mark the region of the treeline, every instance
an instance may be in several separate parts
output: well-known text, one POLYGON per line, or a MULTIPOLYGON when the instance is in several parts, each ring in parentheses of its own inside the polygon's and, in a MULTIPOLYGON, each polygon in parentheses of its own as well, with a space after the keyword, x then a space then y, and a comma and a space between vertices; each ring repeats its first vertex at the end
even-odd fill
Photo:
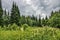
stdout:
POLYGON ((21 15, 23 16, 20 15, 20 11, 18 7, 18 4, 17 6, 15 2, 14 1, 11 9, 11 14, 9 11, 7 14, 7 11, 2 9, 2 7, 1 0, 0 1, 0 26, 2 26, 3 28, 4 25, 7 26, 10 24, 11 25, 15 24, 14 23, 19 26, 24 25, 22 24, 26 24, 33 27, 36 26, 40 27, 45 26, 57 27, 60 28, 60 10, 57 12, 53 12, 52 10, 51 15, 49 19, 47 16, 44 18, 42 20, 40 14, 38 20, 37 17, 33 15, 31 16, 25 16, 21 15))
POLYGON ((52 10, 51 15, 48 21, 48 25, 54 27, 60 28, 60 9, 59 11, 58 11, 53 12, 52 10))

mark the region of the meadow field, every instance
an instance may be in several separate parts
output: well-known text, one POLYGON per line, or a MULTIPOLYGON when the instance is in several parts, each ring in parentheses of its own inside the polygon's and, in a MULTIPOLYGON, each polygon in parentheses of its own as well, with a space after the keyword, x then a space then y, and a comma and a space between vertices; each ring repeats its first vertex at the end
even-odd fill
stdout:
POLYGON ((0 0, 0 40, 60 40, 60 0, 0 0))
POLYGON ((1 27, 0 32, 0 40, 60 40, 60 29, 56 28, 48 27, 28 27, 30 28, 26 28, 26 30, 6 30, 4 29, 3 31, 1 27))

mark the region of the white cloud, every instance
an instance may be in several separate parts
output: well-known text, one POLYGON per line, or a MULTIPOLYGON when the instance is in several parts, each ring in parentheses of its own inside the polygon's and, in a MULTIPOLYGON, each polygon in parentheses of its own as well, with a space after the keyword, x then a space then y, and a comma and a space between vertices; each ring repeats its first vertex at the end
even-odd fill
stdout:
POLYGON ((31 0, 24 0, 27 4, 31 4, 31 0))
POLYGON ((51 11, 54 10, 55 11, 56 9, 56 11, 60 9, 60 0, 2 0, 3 2, 3 8, 5 8, 9 10, 11 9, 12 2, 15 1, 19 6, 21 13, 21 14, 26 15, 32 15, 33 14, 37 16, 40 14, 43 18, 44 17, 47 15, 49 16, 51 11))

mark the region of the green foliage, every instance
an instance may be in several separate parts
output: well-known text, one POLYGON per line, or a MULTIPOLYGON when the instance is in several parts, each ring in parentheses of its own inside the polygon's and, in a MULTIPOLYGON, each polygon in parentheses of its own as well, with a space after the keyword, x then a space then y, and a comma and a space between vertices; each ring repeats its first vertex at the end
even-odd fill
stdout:
POLYGON ((16 3, 13 2, 12 8, 11 11, 11 16, 9 16, 9 12, 8 11, 8 16, 6 10, 5 10, 4 14, 3 11, 1 1, 1 0, 0 1, 0 40, 60 40, 60 29, 48 27, 46 27, 45 26, 48 26, 56 27, 60 28, 60 9, 59 12, 53 12, 53 10, 50 17, 48 20, 47 15, 45 19, 43 17, 42 21, 40 16, 39 14, 39 19, 33 15, 32 14, 32 18, 31 16, 24 17, 26 16, 20 16, 20 14, 18 6, 17 7, 16 3), (40 26, 44 26, 45 27, 43 27, 40 26), (4 16, 3 17, 3 15, 4 15, 4 16), (2 26, 3 26, 3 27, 2 28, 2 26), (21 27, 20 28, 20 26, 21 26, 21 27), (34 26, 36 27, 33 27, 34 26))
POLYGON ((26 21, 25 16, 21 16, 23 17, 20 17, 20 24, 22 25, 26 23, 26 21))
POLYGON ((53 16, 49 19, 49 23, 51 25, 49 26, 56 27, 60 28, 60 12, 55 12, 53 16))
POLYGON ((0 8, 2 8, 2 4, 1 0, 0 1, 0 8))
POLYGON ((52 28, 48 27, 44 27, 42 28, 38 27, 34 28, 36 27, 34 27, 28 28, 28 31, 19 31, 21 30, 16 31, 12 30, 14 31, 7 30, 9 31, 1 30, 0 33, 0 40, 60 40, 60 29, 52 28))
POLYGON ((48 17, 46 15, 45 22, 45 26, 49 25, 48 24, 48 17))
POLYGON ((19 30, 20 29, 19 26, 18 27, 15 23, 12 25, 8 25, 7 30, 19 30))
POLYGON ((0 26, 3 26, 3 20, 2 15, 3 17, 3 11, 2 7, 1 0, 0 1, 0 26))
POLYGON ((20 13, 17 5, 15 5, 17 4, 13 2, 13 5, 11 11, 11 15, 10 20, 11 24, 16 23, 18 25, 19 25, 20 13))
MULTIPOLYGON (((22 16, 20 16, 20 12, 18 6, 16 5, 16 3, 13 2, 12 9, 11 9, 11 13, 10 13, 11 15, 9 15, 9 11, 8 14, 7 13, 6 10, 4 10, 4 13, 2 8, 1 0, 0 0, 0 26, 4 26, 4 27, 7 26, 9 28, 8 26, 11 25, 10 29, 14 29, 14 27, 15 27, 15 28, 19 26, 20 27, 21 25, 24 25, 26 24, 28 25, 34 27, 34 26, 42 27, 42 26, 52 26, 52 27, 57 27, 60 28, 60 10, 55 12, 53 12, 52 10, 50 18, 48 19, 48 17, 46 16, 45 19, 44 18, 41 20, 41 16, 39 15, 39 18, 37 18, 36 16, 33 15, 32 16, 24 16, 22 15, 22 16), (15 26, 12 26, 14 23, 16 24, 15 26), (16 26, 17 24, 18 26, 16 26), (15 26, 16 26, 16 27, 15 26)), ((26 29, 26 27, 23 28, 26 29)), ((5 28, 5 29, 7 29, 5 28)))
POLYGON ((42 26, 45 26, 45 19, 43 17, 41 24, 42 22, 42 26))
POLYGON ((42 22, 41 24, 42 20, 41 22, 41 16, 39 14, 39 18, 38 22, 40 22, 36 25, 40 26, 42 26, 42 22), (39 24, 40 25, 38 25, 38 24, 39 24))
POLYGON ((22 26, 23 30, 27 30, 25 29, 29 27, 27 24, 23 24, 22 26))
POLYGON ((3 25, 4 25, 8 26, 9 22, 9 14, 8 16, 6 11, 5 9, 3 16, 3 25))

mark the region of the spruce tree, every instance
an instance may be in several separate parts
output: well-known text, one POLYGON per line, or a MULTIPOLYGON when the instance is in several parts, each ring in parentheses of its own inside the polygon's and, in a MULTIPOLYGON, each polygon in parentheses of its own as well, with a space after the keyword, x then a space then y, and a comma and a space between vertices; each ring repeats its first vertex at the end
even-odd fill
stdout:
POLYGON ((43 17, 42 22, 42 26, 45 26, 45 19, 43 17))
POLYGON ((31 18, 33 20, 35 20, 35 16, 33 14, 31 18))
POLYGON ((4 25, 8 26, 9 22, 8 24, 9 19, 9 15, 7 13, 6 9, 5 9, 4 13, 3 16, 4 14, 3 18, 4 22, 3 20, 4 25))
POLYGON ((2 1, 0 0, 0 8, 2 8, 2 1))
POLYGON ((54 12, 54 14, 49 20, 49 26, 54 27, 60 28, 60 12, 56 11, 58 12, 54 12))
POLYGON ((39 14, 39 26, 41 26, 41 16, 39 14))
POLYGON ((3 16, 4 14, 3 19, 4 20, 3 23, 5 25, 6 25, 7 17, 6 10, 5 8, 4 12, 3 16))
POLYGON ((48 17, 46 15, 45 20, 45 26, 49 25, 48 24, 48 17))
POLYGON ((54 14, 54 12, 52 10, 50 17, 51 18, 54 14))
POLYGON ((10 15, 9 10, 7 16, 8 14, 8 26, 10 23, 10 17, 9 13, 10 15))
POLYGON ((3 17, 2 19, 3 14, 2 3, 2 1, 0 0, 0 26, 3 26, 3 17))
POLYGON ((15 23, 18 25, 19 25, 20 14, 18 6, 17 7, 16 3, 13 2, 12 8, 11 11, 10 23, 12 24, 15 23))

